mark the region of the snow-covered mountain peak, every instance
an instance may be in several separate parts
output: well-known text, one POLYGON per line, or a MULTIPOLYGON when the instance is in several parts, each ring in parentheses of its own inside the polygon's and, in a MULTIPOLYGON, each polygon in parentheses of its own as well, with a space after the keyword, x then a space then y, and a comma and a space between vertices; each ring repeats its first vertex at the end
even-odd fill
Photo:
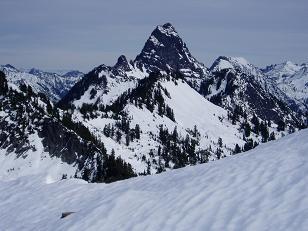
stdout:
POLYGON ((279 70, 279 65, 278 68, 275 70, 278 70, 281 72, 281 76, 284 77, 287 75, 292 75, 299 71, 302 67, 299 65, 295 64, 290 61, 286 61, 288 62, 283 63, 279 70))
POLYGON ((218 72, 227 69, 231 69, 235 72, 246 74, 248 76, 252 76, 257 77, 262 83, 262 78, 259 78, 262 74, 259 69, 247 61, 245 58, 241 57, 233 57, 219 56, 214 62, 210 69, 213 72, 218 72))
POLYGON ((175 29, 171 23, 165 23, 165 24, 161 26, 162 25, 157 26, 156 30, 157 30, 164 34, 168 36, 174 36, 179 37, 179 36, 175 29))
POLYGON ((307 68, 308 67, 308 63, 302 63, 301 65, 302 67, 306 67, 307 68))
POLYGON ((18 71, 18 69, 14 67, 14 66, 10 64, 3 65, 4 68, 8 68, 9 69, 18 71))
POLYGON ((187 81, 196 89, 199 89, 201 80, 207 77, 209 73, 207 68, 200 62, 193 57, 186 45, 175 29, 170 23, 168 23, 156 27, 149 37, 144 46, 141 52, 134 61, 134 65, 143 71, 146 71, 147 73, 159 71, 172 72, 176 72, 178 71, 182 73, 187 81))
POLYGON ((282 68, 287 71, 298 71, 300 69, 300 65, 298 65, 290 61, 287 61, 282 64, 282 68))
POLYGON ((69 71, 62 75, 63 77, 72 78, 79 78, 83 76, 85 74, 77 70, 71 70, 73 71, 69 71))
POLYGON ((262 70, 265 74, 267 74, 272 75, 270 76, 277 79, 282 78, 289 77, 293 75, 300 70, 303 66, 301 65, 294 64, 294 63, 290 61, 288 61, 281 63, 268 66, 262 70))
POLYGON ((232 60, 230 61, 240 66, 246 66, 244 67, 248 66, 252 66, 251 65, 245 58, 241 57, 231 57, 228 59, 232 60))
POLYGON ((210 100, 210 101, 231 111, 238 107, 242 108, 246 113, 252 115, 254 114, 263 120, 270 120, 276 123, 283 119, 288 118, 288 114, 292 115, 289 121, 299 121, 299 119, 294 116, 289 108, 276 99, 283 99, 287 103, 289 99, 282 90, 278 89, 276 85, 273 81, 268 81, 260 69, 250 63, 246 59, 239 57, 231 57, 219 56, 210 68, 212 78, 204 80, 201 85, 200 92, 210 100))
POLYGON ((114 68, 119 69, 125 71, 130 71, 131 69, 128 61, 126 57, 127 56, 121 55, 118 59, 116 64, 115 64, 114 68))
POLYGON ((140 54, 136 57, 135 62, 140 65, 142 62, 147 69, 154 70, 178 70, 184 68, 193 68, 195 69, 201 66, 201 65, 191 54, 186 45, 178 34, 175 29, 169 22, 161 26, 157 26, 151 34, 140 54))
POLYGON ((233 67, 233 66, 227 57, 223 56, 221 56, 217 58, 214 62, 210 68, 210 70, 214 72, 223 70, 228 69, 232 69, 233 67))
POLYGON ((156 46, 169 46, 172 42, 173 40, 177 40, 178 42, 183 44, 183 42, 178 33, 175 29, 170 23, 167 23, 163 25, 159 25, 154 29, 149 38, 149 42, 151 42, 156 46))
POLYGON ((289 60, 287 61, 286 61, 283 63, 287 66, 294 67, 298 66, 291 61, 289 60))
POLYGON ((31 74, 36 75, 41 75, 43 71, 40 70, 36 68, 31 68, 29 72, 27 73, 31 74))
POLYGON ((266 77, 266 81, 273 81, 289 98, 293 100, 298 107, 303 111, 307 111, 308 105, 308 96, 307 98, 308 90, 308 73, 307 64, 298 65, 288 61, 283 63, 271 65, 266 67, 262 71, 266 77))

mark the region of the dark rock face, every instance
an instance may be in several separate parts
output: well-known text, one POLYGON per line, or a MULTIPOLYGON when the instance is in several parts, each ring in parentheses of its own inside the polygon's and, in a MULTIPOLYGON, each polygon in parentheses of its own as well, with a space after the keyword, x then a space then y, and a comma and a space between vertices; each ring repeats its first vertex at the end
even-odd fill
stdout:
POLYGON ((129 66, 129 64, 127 58, 123 55, 122 55, 118 58, 117 62, 114 67, 115 69, 123 71, 129 71, 132 69, 129 66))
POLYGON ((140 68, 145 68, 148 72, 163 71, 178 71, 182 69, 188 69, 193 72, 191 77, 195 77, 199 78, 204 76, 206 69, 203 64, 199 63, 191 54, 186 45, 183 41, 179 36, 175 29, 170 23, 167 23, 162 26, 158 26, 152 33, 148 40, 146 42, 140 54, 136 57, 135 61, 136 65, 140 68))
POLYGON ((151 69, 151 71, 166 70, 168 66, 171 68, 176 70, 181 68, 185 63, 190 63, 193 58, 187 48, 186 45, 178 35, 174 28, 171 24, 167 23, 162 26, 158 26, 152 33, 148 40, 146 41, 145 45, 140 54, 136 57, 135 61, 138 63, 143 64, 147 69, 151 69))
POLYGON ((269 120, 273 121, 277 123, 278 121, 283 119, 284 115, 291 112, 287 107, 278 105, 277 99, 276 99, 271 95, 263 91, 263 90, 258 84, 254 82, 250 82, 247 86, 244 93, 245 97, 245 99, 256 114, 257 116, 263 120, 269 120), (277 107, 280 111, 280 114, 278 110, 277 109, 276 111, 277 107))

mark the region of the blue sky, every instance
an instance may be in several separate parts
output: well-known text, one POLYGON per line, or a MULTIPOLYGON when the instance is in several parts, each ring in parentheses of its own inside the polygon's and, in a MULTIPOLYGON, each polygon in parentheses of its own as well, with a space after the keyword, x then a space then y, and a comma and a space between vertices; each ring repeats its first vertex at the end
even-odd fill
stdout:
POLYGON ((233 56, 243 56, 253 64, 262 67, 268 64, 277 63, 289 60, 297 63, 308 62, 308 1, 304 0, 195 0, 188 1, 178 0, 158 0, 154 1, 136 0, 50 0, 0 0, 0 64, 10 63, 18 67, 38 67, 44 69, 76 69, 87 71, 102 63, 110 65, 114 64, 119 56, 123 54, 132 59, 140 52, 146 40, 156 25, 171 22, 185 42, 193 55, 208 66, 220 55, 233 56))

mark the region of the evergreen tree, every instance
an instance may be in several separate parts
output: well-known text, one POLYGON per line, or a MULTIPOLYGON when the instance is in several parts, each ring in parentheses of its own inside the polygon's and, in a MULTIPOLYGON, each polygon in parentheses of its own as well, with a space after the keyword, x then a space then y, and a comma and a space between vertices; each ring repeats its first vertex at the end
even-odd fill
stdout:
POLYGON ((162 153, 161 152, 161 146, 159 146, 158 149, 158 156, 160 157, 162 153))
POLYGON ((259 134, 259 128, 260 124, 259 119, 255 116, 257 115, 253 115, 253 116, 251 120, 251 121, 254 126, 253 131, 255 134, 259 134))
POLYGON ((163 116, 165 112, 164 109, 163 105, 164 106, 163 104, 158 104, 158 114, 161 116, 163 116))
POLYGON ((89 168, 88 170, 87 166, 85 169, 84 167, 84 170, 82 174, 82 179, 88 182, 91 180, 90 175, 91 177, 91 172, 89 168))
POLYGON ((252 139, 248 139, 244 145, 244 151, 247 151, 252 149, 253 147, 254 149, 254 144, 252 139))
POLYGON ((27 91, 27 95, 30 97, 32 97, 34 94, 32 87, 29 85, 27 91))
POLYGON ((289 132, 288 130, 289 134, 290 134, 295 132, 295 128, 291 125, 289 127, 289 132))
POLYGON ((110 124, 106 124, 103 130, 103 132, 105 136, 110 137, 111 129, 111 125, 110 124))
POLYGON ((147 175, 150 175, 151 173, 151 165, 150 161, 147 161, 147 175))
POLYGON ((218 139, 218 144, 221 149, 223 145, 223 143, 222 138, 220 136, 218 139))
POLYGON ((172 138, 174 143, 177 143, 178 137, 177 127, 175 126, 174 130, 172 134, 172 138))
POLYGON ((28 90, 27 85, 23 84, 22 83, 19 87, 19 88, 22 92, 27 93, 28 90))
POLYGON ((5 72, 0 71, 0 95, 5 95, 8 91, 8 85, 6 77, 4 73, 5 72))
POLYGON ((97 89, 96 91, 93 87, 90 92, 90 99, 94 99, 95 95, 96 97, 97 91, 97 89))
POLYGON ((122 134, 119 130, 117 130, 116 135, 116 140, 119 144, 121 142, 122 134))
POLYGON ((196 125, 194 125, 193 133, 193 137, 197 138, 198 140, 200 137, 200 132, 198 130, 196 125))
POLYGON ((278 131, 285 131, 285 122, 283 120, 279 120, 277 124, 278 125, 277 128, 278 131))
POLYGON ((167 105, 166 108, 166 116, 172 120, 173 121, 175 121, 174 114, 173 110, 167 105))
POLYGON ((110 135, 112 139, 113 138, 115 133, 115 129, 113 124, 111 127, 110 135))
POLYGON ((47 103, 46 109, 48 114, 53 115, 53 108, 50 102, 48 100, 47 102, 46 105, 47 103))
POLYGON ((103 163, 102 158, 99 154, 97 158, 96 159, 97 167, 96 176, 96 180, 94 181, 99 182, 103 182, 104 178, 103 163))
POLYGON ((212 154, 207 150, 201 150, 197 152, 196 154, 198 157, 198 161, 199 159, 200 163, 207 163, 209 160, 209 156, 212 154))
POLYGON ((130 141, 130 137, 128 132, 125 137, 126 142, 126 146, 129 146, 130 141))
POLYGON ((159 139, 161 140, 162 144, 164 144, 168 141, 167 140, 168 129, 164 130, 162 123, 159 127, 159 139))
POLYGON ((159 156, 158 162, 157 173, 161 173, 161 172, 165 171, 164 165, 163 165, 161 156, 159 156))
POLYGON ((239 145, 237 144, 236 143, 235 148, 233 152, 233 154, 237 154, 241 152, 241 149, 239 145))
POLYGON ((269 139, 269 141, 276 140, 275 133, 273 132, 271 132, 269 139))
POLYGON ((112 147, 111 153, 111 157, 115 158, 115 151, 112 147))
POLYGON ((112 149, 111 155, 103 155, 104 160, 103 161, 104 178, 104 182, 108 183, 113 182, 119 180, 121 180, 136 176, 136 175, 133 171, 131 165, 125 162, 119 157, 116 158, 115 155, 114 149, 112 149))
POLYGON ((245 137, 249 137, 251 132, 251 128, 249 123, 246 121, 244 124, 244 133, 245 137))
POLYGON ((269 136, 269 132, 267 127, 266 124, 265 124, 262 122, 261 121, 260 127, 259 127, 262 138, 262 141, 263 143, 268 141, 269 136))
POLYGON ((135 129, 135 135, 136 139, 140 139, 140 128, 139 124, 136 124, 135 129))
POLYGON ((222 155, 222 150, 219 148, 217 148, 216 153, 215 152, 216 157, 218 160, 221 159, 222 155))

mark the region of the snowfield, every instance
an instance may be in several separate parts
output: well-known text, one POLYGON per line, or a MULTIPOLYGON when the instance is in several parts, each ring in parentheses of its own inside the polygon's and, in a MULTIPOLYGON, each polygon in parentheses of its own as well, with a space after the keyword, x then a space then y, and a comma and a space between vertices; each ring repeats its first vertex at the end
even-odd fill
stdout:
MULTIPOLYGON (((150 159, 149 154, 151 150, 157 151, 161 143, 153 138, 153 134, 159 138, 159 126, 164 125, 171 133, 176 127, 180 136, 184 138, 188 133, 187 130, 193 130, 195 125, 200 133, 200 143, 195 150, 207 149, 210 145, 214 150, 218 147, 217 140, 222 137, 223 143, 224 155, 231 155, 236 143, 243 147, 245 142, 242 139, 242 132, 238 131, 237 127, 227 120, 227 111, 211 103, 192 88, 187 83, 180 81, 175 82, 171 81, 161 80, 159 82, 163 88, 167 90, 169 97, 164 94, 164 98, 166 102, 174 112, 176 123, 165 116, 159 116, 158 111, 151 112, 146 108, 140 108, 130 103, 124 107, 131 121, 131 127, 135 127, 137 123, 140 127, 142 132, 140 140, 131 141, 129 146, 126 145, 123 138, 121 144, 115 140, 105 136, 103 132, 105 125, 116 123, 113 119, 100 117, 88 120, 84 120, 79 112, 74 114, 76 121, 80 121, 88 127, 92 133, 101 139, 109 154, 113 148, 116 156, 119 156, 127 162, 131 164, 134 169, 137 173, 142 173, 147 171, 147 163, 141 159, 143 155, 150 159)), ((153 165, 150 172, 154 173, 158 170, 153 165)), ((209 159, 214 160, 213 156, 209 159)), ((156 160, 158 163, 158 155, 156 160)))
POLYGON ((0 230, 152 230, 277 230, 307 230, 308 224, 308 199, 307 195, 308 187, 308 130, 306 129, 273 142, 264 144, 248 152, 206 164, 170 171, 162 174, 135 178, 110 184, 88 184, 81 180, 70 179, 48 184, 40 175, 25 176, 11 181, 0 181, 0 230), (76 212, 66 217, 60 220, 62 212, 76 212))

